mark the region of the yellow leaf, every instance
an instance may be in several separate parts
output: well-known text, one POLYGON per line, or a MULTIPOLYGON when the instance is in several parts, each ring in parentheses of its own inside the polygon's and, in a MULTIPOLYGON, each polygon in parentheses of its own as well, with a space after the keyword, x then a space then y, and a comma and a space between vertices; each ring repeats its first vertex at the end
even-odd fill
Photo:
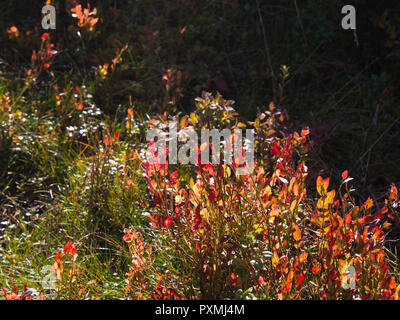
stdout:
POLYGON ((189 123, 189 121, 187 117, 185 116, 183 117, 182 118, 180 122, 180 125, 181 129, 185 129, 189 123))
POLYGON ((323 198, 319 198, 317 204, 317 208, 319 209, 323 209, 324 207, 324 202, 323 198))
POLYGON ((209 220, 209 214, 207 209, 205 208, 203 208, 200 212, 201 217, 207 221, 209 220))
POLYGON ((190 118, 191 120, 189 121, 193 124, 191 125, 195 125, 197 123, 198 117, 193 113, 190 114, 190 118))
POLYGON ((328 192, 325 200, 325 204, 329 204, 333 203, 335 195, 335 190, 330 190, 332 191, 328 192))
POLYGON ((231 174, 231 171, 228 165, 223 165, 224 175, 225 178, 229 178, 231 174))
POLYGON ((329 205, 332 204, 335 196, 335 190, 331 190, 331 191, 327 193, 325 197, 319 199, 317 203, 317 208, 320 209, 328 209, 329 205))
POLYGON ((290 206, 290 212, 292 212, 293 213, 297 205, 297 200, 293 200, 290 206))
POLYGON ((272 263, 275 268, 278 264, 279 262, 279 257, 276 251, 275 250, 272 258, 272 263))
POLYGON ((318 176, 316 184, 317 190, 317 191, 321 196, 325 196, 329 185, 329 177, 325 179, 324 179, 320 176, 318 176))
POLYGON ((400 292, 400 285, 398 285, 396 289, 395 296, 395 300, 399 300, 400 292))

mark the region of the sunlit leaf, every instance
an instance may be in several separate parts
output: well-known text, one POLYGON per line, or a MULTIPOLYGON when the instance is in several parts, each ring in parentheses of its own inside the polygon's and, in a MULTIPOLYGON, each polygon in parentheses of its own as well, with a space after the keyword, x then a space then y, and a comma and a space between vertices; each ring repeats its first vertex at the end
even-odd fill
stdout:
POLYGON ((317 190, 320 196, 324 196, 326 195, 329 184, 329 177, 325 179, 324 179, 320 176, 318 176, 316 184, 317 190))
POLYGON ((295 223, 292 224, 293 232, 293 237, 296 241, 300 241, 302 237, 301 232, 297 224, 295 223))

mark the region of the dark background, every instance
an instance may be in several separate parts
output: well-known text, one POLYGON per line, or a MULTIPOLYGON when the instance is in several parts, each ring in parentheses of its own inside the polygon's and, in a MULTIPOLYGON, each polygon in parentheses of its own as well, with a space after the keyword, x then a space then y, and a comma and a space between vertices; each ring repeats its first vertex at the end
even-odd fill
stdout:
MULTIPOLYGON (((95 90, 95 102, 105 113, 112 114, 118 104, 126 104, 129 96, 133 97, 138 108, 144 113, 188 111, 193 108, 193 99, 201 94, 201 90, 218 91, 226 98, 236 100, 236 107, 243 119, 252 120, 258 108, 263 108, 273 101, 288 112, 293 130, 308 125, 315 144, 309 166, 319 175, 337 177, 347 168, 354 181, 359 196, 364 199, 372 195, 378 202, 392 182, 400 183, 400 162, 399 76, 400 5, 398 1, 284 0, 280 1, 254 0, 157 0, 117 1, 90 1, 91 8, 96 7, 100 20, 96 26, 97 34, 86 40, 84 49, 71 28, 74 22, 69 12, 75 1, 55 1, 57 12, 57 29, 50 31, 52 42, 62 49, 53 65, 55 75, 70 70, 95 90), (130 48, 117 70, 102 84, 90 84, 92 68, 114 58, 116 52, 127 43, 130 48), (355 5, 357 15, 357 45, 352 30, 341 29, 341 7, 347 4, 355 5), (172 105, 166 103, 165 87, 161 79, 167 69, 184 74, 183 80, 174 82, 170 93, 177 97, 172 105), (288 66, 290 74, 283 87, 283 95, 279 95, 280 69, 282 65, 288 66)), ((21 32, 31 31, 39 39, 41 32, 41 1, 2 0, 0 6, 0 56, 6 67, 6 73, 18 79, 22 71, 28 68, 35 38, 11 45, 6 30, 15 24, 21 32)))

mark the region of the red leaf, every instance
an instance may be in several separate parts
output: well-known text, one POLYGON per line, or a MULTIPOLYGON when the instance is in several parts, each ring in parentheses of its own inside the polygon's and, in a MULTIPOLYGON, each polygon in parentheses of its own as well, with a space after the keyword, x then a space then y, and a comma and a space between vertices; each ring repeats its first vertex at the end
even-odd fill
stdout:
POLYGON ((274 142, 273 146, 272 153, 277 156, 280 154, 279 149, 276 142, 274 142))
POLYGON ((49 36, 49 33, 43 33, 42 38, 41 36, 42 41, 46 41, 49 36))
POLYGON ((297 282, 297 286, 301 286, 300 285, 305 279, 305 275, 303 274, 301 274, 298 279, 297 282))
POLYGON ((70 255, 73 260, 75 260, 78 255, 77 251, 74 245, 74 242, 69 242, 65 245, 64 250, 64 254, 66 255, 70 255))
POLYGON ((172 182, 173 182, 177 179, 178 175, 178 172, 177 171, 173 172, 170 176, 171 183, 172 182))
POLYGON ((129 242, 131 241, 133 237, 132 234, 129 229, 126 229, 124 230, 125 234, 123 238, 123 239, 125 242, 129 242))
POLYGON ((319 272, 320 268, 320 266, 318 265, 314 265, 312 269, 312 273, 313 273, 315 274, 319 272))
POLYGON ((170 228, 172 224, 172 217, 170 217, 166 219, 164 223, 167 229, 171 229, 170 228))

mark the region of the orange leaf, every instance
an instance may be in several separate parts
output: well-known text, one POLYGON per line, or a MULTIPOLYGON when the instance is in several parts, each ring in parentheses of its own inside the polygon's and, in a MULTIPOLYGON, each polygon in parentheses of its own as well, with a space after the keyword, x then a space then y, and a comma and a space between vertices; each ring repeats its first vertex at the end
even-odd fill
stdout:
POLYGON ((186 31, 187 27, 188 26, 184 26, 180 31, 180 34, 182 34, 186 31))
POLYGON ((272 210, 270 212, 270 216, 273 217, 278 216, 280 212, 279 206, 275 204, 273 205, 272 206, 272 210))
POLYGON ((396 289, 396 283, 394 278, 392 276, 389 283, 389 288, 392 289, 396 289))
POLYGON ((269 110, 272 111, 275 109, 275 105, 274 102, 270 102, 269 106, 269 110))
POLYGON ((352 219, 351 212, 350 213, 346 215, 345 220, 345 224, 348 225, 351 223, 352 219))
POLYGON ((392 201, 398 199, 398 191, 394 183, 392 183, 390 190, 389 200, 392 201))
POLYGON ((107 134, 104 139, 104 143, 106 146, 110 146, 112 144, 112 140, 110 135, 107 134))
POLYGON ((308 253, 306 252, 302 252, 300 255, 299 259, 301 263, 305 261, 307 259, 308 255, 308 253))
POLYGON ((307 136, 310 132, 309 127, 304 127, 301 132, 301 136, 303 137, 307 136))
POLYGON ((293 192, 296 197, 299 195, 300 195, 300 185, 297 183, 295 183, 293 188, 293 192))
POLYGON ((294 230, 293 235, 293 236, 296 241, 300 241, 302 236, 301 233, 301 232, 298 226, 296 225, 298 224, 293 223, 292 226, 294 230))
POLYGON ((363 205, 366 210, 370 209, 373 205, 373 200, 370 198, 368 198, 366 202, 363 204, 365 205, 363 205))
POLYGON ((79 290, 78 294, 79 296, 83 294, 82 293, 88 288, 86 287, 82 288, 81 290, 79 290))

